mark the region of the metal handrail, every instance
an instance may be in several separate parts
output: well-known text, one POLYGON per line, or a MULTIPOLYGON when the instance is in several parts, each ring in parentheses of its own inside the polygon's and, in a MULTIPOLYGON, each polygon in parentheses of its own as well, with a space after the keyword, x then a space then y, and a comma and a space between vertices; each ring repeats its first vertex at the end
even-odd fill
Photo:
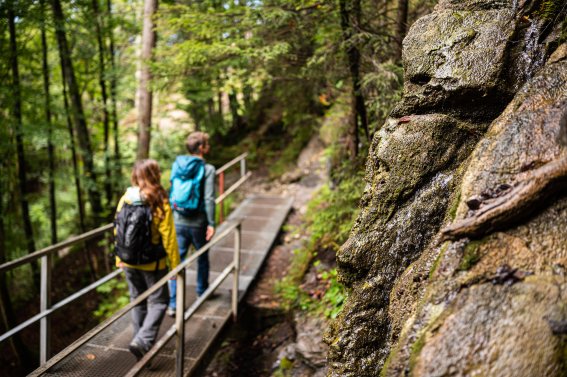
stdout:
POLYGON ((34 252, 32 253, 12 261, 0 265, 0 273, 13 269, 27 263, 32 262, 44 256, 47 256, 74 244, 92 239, 97 237, 114 228, 112 223, 100 227, 80 235, 72 237, 59 243, 34 252))
POLYGON ((49 315, 80 297, 119 275, 122 271, 122 269, 118 269, 114 271, 86 287, 68 297, 53 305, 48 309, 43 311, 13 328, 0 336, 0 342, 5 340, 18 333, 24 329, 49 315))
MULTIPOLYGON (((184 279, 185 269, 200 256, 223 239, 232 232, 236 231, 238 235, 235 234, 235 239, 240 240, 240 234, 242 218, 231 223, 225 230, 216 236, 192 255, 168 273, 161 279, 124 307, 118 311, 111 317, 95 327, 63 350, 29 375, 27 376, 38 376, 47 371, 68 356, 77 349, 121 318, 136 306, 146 299, 153 293, 169 281, 173 277, 184 279)), ((179 280, 177 286, 184 291, 185 285, 179 280)), ((184 310, 183 306, 178 306, 176 316, 179 316, 179 310, 184 310)), ((184 300, 184 296, 177 295, 177 300, 184 300)), ((206 297, 204 297, 197 302, 200 304, 205 301, 206 297)), ((151 360, 145 357, 140 360, 141 363, 144 359, 151 360)), ((213 293, 209 289, 208 294, 213 293)), ((240 250, 238 247, 238 255, 240 250)), ((239 274, 235 273, 236 277, 239 274)))
MULTIPOLYGON (((18 325, 0 336, 0 343, 40 320, 40 364, 45 365, 50 355, 50 330, 49 315, 92 290, 105 283, 119 274, 121 270, 117 270, 57 303, 52 306, 50 300, 52 255, 58 251, 80 242, 84 242, 100 236, 113 229, 112 223, 100 227, 37 251, 12 261, 0 265, 0 274, 41 258, 41 264, 40 313, 18 325)), ((251 172, 246 173, 246 158, 249 153, 243 153, 222 166, 215 174, 219 177, 220 195, 215 199, 215 204, 220 204, 221 210, 221 223, 223 212, 223 200, 238 188, 251 176, 251 172), (240 161, 240 168, 241 178, 224 192, 224 172, 240 161)))
POLYGON ((218 182, 219 190, 219 195, 215 202, 217 204, 219 204, 219 221, 221 224, 224 220, 224 202, 223 202, 227 195, 228 195, 243 183, 249 178, 251 174, 246 172, 246 158, 248 155, 247 151, 227 163, 220 168, 216 170, 216 174, 219 178, 218 182), (225 192, 224 183, 225 171, 236 164, 236 163, 240 162, 240 179, 228 189, 226 193, 225 192))
POLYGON ((239 162, 245 160, 248 155, 248 152, 246 152, 238 156, 232 160, 228 162, 215 171, 217 175, 218 175, 222 173, 229 168, 239 162))

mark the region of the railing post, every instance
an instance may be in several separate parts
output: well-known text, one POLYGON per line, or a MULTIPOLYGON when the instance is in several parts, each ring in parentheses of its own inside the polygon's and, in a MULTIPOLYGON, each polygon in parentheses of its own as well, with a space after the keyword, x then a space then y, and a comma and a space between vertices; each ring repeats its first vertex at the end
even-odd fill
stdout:
POLYGON ((241 222, 235 227, 234 238, 234 266, 233 279, 232 302, 232 308, 233 320, 236 322, 237 318, 239 287, 239 278, 240 262, 241 240, 241 222))
MULTIPOLYGON (((42 257, 41 260, 41 277, 40 300, 40 312, 48 310, 51 306, 51 271, 52 257, 50 254, 42 257)), ((50 357, 51 353, 51 340, 50 342, 51 332, 50 320, 49 315, 40 320, 40 365, 44 365, 50 357)))
MULTIPOLYGON (((219 174, 219 196, 222 196, 224 193, 224 171, 219 174)), ((219 224, 223 222, 224 220, 224 202, 222 199, 219 204, 219 224)))
POLYGON ((241 177, 244 177, 246 174, 246 160, 244 157, 240 162, 240 173, 241 177))
POLYGON ((176 313, 175 322, 177 334, 177 344, 176 351, 177 349, 176 362, 176 377, 182 377, 184 372, 184 339, 185 341, 184 330, 185 294, 186 286, 185 279, 186 273, 184 268, 177 273, 176 290, 176 313))

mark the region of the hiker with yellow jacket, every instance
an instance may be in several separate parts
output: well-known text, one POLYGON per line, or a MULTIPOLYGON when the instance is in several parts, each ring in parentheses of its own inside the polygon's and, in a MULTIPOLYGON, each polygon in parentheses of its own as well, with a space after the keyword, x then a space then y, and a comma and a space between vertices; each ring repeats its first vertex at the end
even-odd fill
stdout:
MULTIPOLYGON (((167 193, 161 184, 161 173, 157 162, 153 160, 136 161, 132 171, 131 184, 119 202, 116 213, 115 223, 117 266, 123 268, 128 283, 131 302, 167 274, 167 263, 172 270, 180 263, 180 259, 173 217, 167 193)), ((163 285, 132 310, 132 319, 134 330, 134 335, 129 347, 130 352, 139 360, 154 344, 168 304, 169 297, 167 285, 163 285)))

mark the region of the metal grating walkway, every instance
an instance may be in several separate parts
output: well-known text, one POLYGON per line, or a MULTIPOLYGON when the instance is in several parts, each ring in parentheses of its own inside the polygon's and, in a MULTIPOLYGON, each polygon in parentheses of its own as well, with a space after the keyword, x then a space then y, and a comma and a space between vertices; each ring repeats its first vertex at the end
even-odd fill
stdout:
MULTIPOLYGON (((292 205, 292 198, 255 195, 248 198, 229 216, 228 220, 242 218, 241 265, 239 280, 239 299, 244 296, 262 265, 292 205)), ((111 326, 47 371, 43 376, 75 376, 88 377, 123 376, 133 367, 136 361, 127 349, 132 336, 129 314, 111 326)), ((218 295, 206 301, 185 324, 185 376, 191 375, 225 325, 231 320, 231 297, 229 292, 232 282, 230 275, 216 291, 218 295)), ((170 376, 175 374, 175 337, 173 337, 163 349, 152 360, 151 369, 147 368, 140 372, 140 376, 170 376)), ((231 234, 209 251, 210 265, 210 281, 214 280, 233 259, 233 235, 231 234)), ((197 276, 193 265, 188 273, 188 285, 186 303, 190 306, 196 299, 194 286, 197 276)), ((159 339, 174 323, 174 319, 166 316, 160 329, 159 339)), ((224 225, 220 225, 217 232, 222 232, 224 225)))

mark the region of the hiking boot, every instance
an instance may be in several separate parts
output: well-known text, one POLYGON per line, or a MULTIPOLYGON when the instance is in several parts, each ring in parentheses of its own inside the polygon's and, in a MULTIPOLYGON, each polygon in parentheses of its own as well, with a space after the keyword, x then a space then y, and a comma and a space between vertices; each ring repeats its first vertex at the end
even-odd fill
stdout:
POLYGON ((132 341, 129 345, 129 350, 136 358, 138 362, 142 357, 143 357, 146 352, 146 351, 138 342, 134 341, 132 341))
POLYGON ((166 314, 171 317, 175 317, 176 315, 176 308, 168 307, 166 314))

